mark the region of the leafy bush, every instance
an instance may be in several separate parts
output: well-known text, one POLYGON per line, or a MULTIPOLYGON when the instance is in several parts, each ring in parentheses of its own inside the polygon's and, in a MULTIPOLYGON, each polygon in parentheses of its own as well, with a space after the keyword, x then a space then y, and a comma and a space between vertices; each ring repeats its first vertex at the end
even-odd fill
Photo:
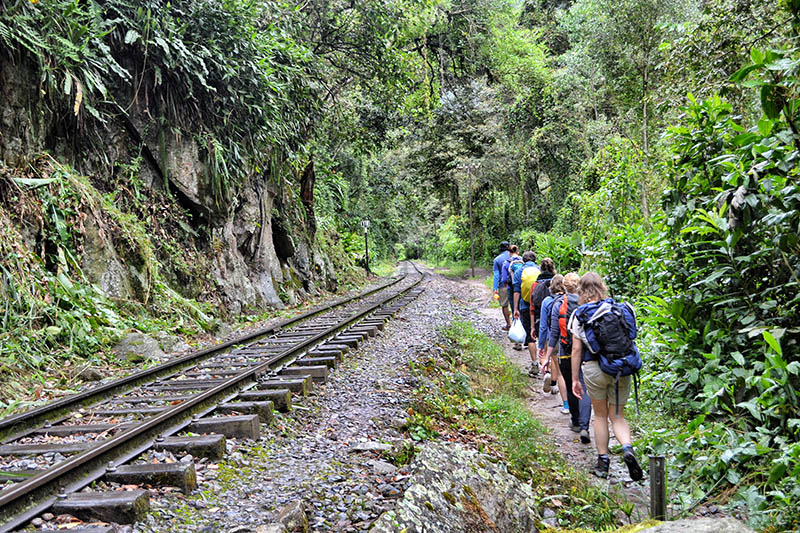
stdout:
MULTIPOLYGON (((650 298, 648 322, 655 327, 661 358, 655 362, 661 381, 693 421, 687 429, 664 434, 666 443, 686 442, 675 451, 683 485, 696 487, 690 493, 699 499, 712 492, 733 495, 733 502, 744 505, 754 527, 797 528, 800 502, 800 417, 800 359, 797 354, 800 337, 800 245, 797 230, 800 225, 800 186, 797 179, 800 150, 795 133, 800 100, 796 92, 800 59, 796 50, 753 52, 753 62, 734 76, 737 80, 756 73, 750 84, 760 88, 763 114, 757 125, 748 129, 737 123, 729 105, 717 96, 698 103, 691 97, 683 123, 668 130, 674 156, 668 171, 675 184, 666 196, 666 225, 661 237, 665 242, 666 296, 650 298)), ((664 448, 658 439, 653 446, 664 448)))
POLYGON ((554 260, 557 272, 565 273, 576 270, 581 266, 583 247, 583 239, 578 232, 565 235, 560 235, 553 233, 542 233, 534 231, 523 230, 519 236, 521 251, 533 249, 536 253, 538 263, 547 256, 554 260))

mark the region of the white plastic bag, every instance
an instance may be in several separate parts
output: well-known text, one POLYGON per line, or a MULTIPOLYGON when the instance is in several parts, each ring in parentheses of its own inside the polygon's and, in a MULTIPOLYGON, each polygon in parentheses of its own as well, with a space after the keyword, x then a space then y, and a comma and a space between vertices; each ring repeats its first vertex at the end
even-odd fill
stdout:
POLYGON ((512 342, 520 344, 524 343, 526 339, 526 333, 520 319, 514 319, 511 326, 508 331, 508 337, 512 342))

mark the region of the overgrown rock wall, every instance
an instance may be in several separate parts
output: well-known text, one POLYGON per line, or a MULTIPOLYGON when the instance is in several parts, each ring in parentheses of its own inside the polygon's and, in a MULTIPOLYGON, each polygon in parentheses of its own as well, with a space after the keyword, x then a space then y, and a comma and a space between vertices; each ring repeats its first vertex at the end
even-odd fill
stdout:
MULTIPOLYGON (((187 275, 164 261, 161 272, 171 288, 185 296, 215 301, 231 313, 295 302, 317 293, 320 288, 334 290, 338 281, 330 260, 309 235, 302 211, 288 188, 275 185, 278 180, 266 174, 251 174, 245 183, 237 184, 228 202, 220 204, 212 193, 203 150, 192 134, 163 120, 156 104, 142 101, 132 94, 117 95, 118 101, 133 102, 117 121, 87 124, 80 121, 67 109, 60 109, 40 89, 39 76, 34 67, 17 58, 14 62, 0 52, 0 163, 8 167, 27 166, 31 160, 47 152, 56 160, 88 176, 98 189, 106 193, 118 183, 121 169, 135 173, 139 182, 154 191, 167 192, 174 204, 180 226, 185 229, 187 243, 199 252, 208 280, 187 279, 187 275), (280 230, 274 234, 272 225, 279 224, 280 230)), ((88 212, 82 237, 80 262, 85 276, 113 298, 146 301, 151 282, 136 256, 141 251, 125 249, 124 240, 103 234, 102 213, 88 212)), ((31 248, 36 246, 36 235, 31 236, 31 248)))

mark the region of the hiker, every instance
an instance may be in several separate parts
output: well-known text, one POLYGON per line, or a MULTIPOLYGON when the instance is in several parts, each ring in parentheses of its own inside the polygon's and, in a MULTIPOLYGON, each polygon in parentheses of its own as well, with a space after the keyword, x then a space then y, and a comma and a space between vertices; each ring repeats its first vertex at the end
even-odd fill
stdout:
MULTIPOLYGON (((503 296, 500 294, 499 287, 503 265, 504 262, 510 258, 509 245, 508 241, 502 241, 499 246, 499 255, 496 256, 493 261, 493 295, 495 300, 500 302, 503 314, 506 324, 503 329, 506 331, 510 328, 510 312, 507 303, 503 305, 503 296)), ((507 295, 507 291, 504 291, 507 295)))
MULTIPOLYGON (((573 341, 572 335, 567 328, 568 321, 572 314, 578 306, 578 298, 579 274, 572 272, 566 275, 561 283, 551 282, 551 290, 554 294, 553 299, 550 303, 550 318, 549 327, 550 333, 546 354, 551 362, 553 368, 559 368, 561 376, 560 387, 562 383, 570 384, 566 391, 565 409, 561 412, 570 415, 570 429, 580 435, 581 442, 585 444, 590 443, 589 425, 591 417, 591 403, 588 396, 577 398, 572 390, 572 373, 571 360, 573 341), (553 350, 556 344, 560 345, 558 351, 553 350)), ((579 375, 579 380, 583 384, 583 376, 579 375)))
MULTIPOLYGON (((511 263, 519 262, 521 264, 522 260, 519 256, 517 245, 509 245, 509 258, 504 261, 502 265, 500 277, 499 288, 500 293, 499 300, 500 306, 508 309, 509 317, 512 311, 511 306, 513 299, 512 278, 513 274, 510 268, 511 263)), ((504 328, 506 331, 508 328, 504 328)))
POLYGON ((529 305, 530 295, 540 271, 535 261, 536 257, 535 252, 526 250, 523 254, 523 265, 514 272, 513 283, 513 295, 514 319, 520 319, 527 335, 525 342, 528 348, 531 361, 528 375, 532 377, 539 374, 539 367, 538 356, 534 339, 536 332, 532 331, 531 316, 529 305))
POLYGON ((607 289, 601 277, 596 272, 588 272, 580 278, 578 292, 580 305, 570 319, 569 329, 580 342, 573 342, 572 353, 572 389, 576 397, 583 398, 587 391, 595 413, 594 430, 598 459, 594 472, 598 477, 607 478, 609 469, 608 443, 609 439, 608 422, 612 424, 617 441, 622 445, 623 457, 631 478, 635 481, 642 479, 643 473, 633 449, 629 426, 624 417, 624 407, 629 397, 632 375, 613 376, 605 372, 600 365, 608 368, 609 363, 621 362, 633 367, 638 363, 637 371, 642 362, 633 340, 636 335, 636 323, 634 311, 629 305, 620 305, 607 296, 607 289), (586 388, 579 380, 582 365, 586 388))
MULTIPOLYGON (((538 330, 538 356, 540 361, 550 362, 549 353, 546 349, 550 338, 550 316, 554 298, 564 293, 564 276, 558 274, 549 280, 545 288, 547 295, 541 302, 541 315, 540 324, 538 330)), ((544 392, 560 393, 562 401, 561 414, 569 414, 565 381, 561 376, 557 364, 551 362, 549 366, 556 370, 556 374, 552 374, 547 370, 544 376, 543 387, 544 392)), ((532 297, 532 301, 539 290, 540 283, 532 297)))
MULTIPOLYGON (((541 306, 544 299, 551 294, 549 289, 551 281, 556 274, 554 261, 549 257, 543 259, 540 265, 541 272, 536 280, 536 284, 530 295, 530 308, 533 332, 535 338, 540 330, 541 306)), ((537 354, 539 363, 546 375, 548 371, 543 369, 548 365, 548 360, 543 358, 543 352, 538 349, 537 354)), ((545 379, 545 392, 550 392, 551 388, 549 379, 545 379)), ((552 380, 557 381, 559 374, 557 367, 552 374, 552 380)), ((566 399, 562 380, 560 390, 564 399, 566 399)))

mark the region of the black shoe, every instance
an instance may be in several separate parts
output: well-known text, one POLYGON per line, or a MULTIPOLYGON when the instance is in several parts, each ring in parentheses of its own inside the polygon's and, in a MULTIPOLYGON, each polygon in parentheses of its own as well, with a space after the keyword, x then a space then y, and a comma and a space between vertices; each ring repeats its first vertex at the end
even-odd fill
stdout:
POLYGON ((597 463, 593 471, 594 475, 600 478, 607 479, 609 471, 609 466, 610 462, 608 457, 598 456, 597 463))
POLYGON ((589 433, 587 429, 583 429, 581 430, 580 431, 580 439, 581 443, 585 444, 589 444, 591 442, 589 433))
POLYGON ((637 481, 641 480, 643 477, 643 472, 636 458, 635 453, 631 450, 624 450, 623 459, 628 468, 629 474, 632 480, 637 481))
POLYGON ((575 424, 570 424, 570 429, 571 431, 576 433, 580 433, 581 429, 579 425, 575 424))

